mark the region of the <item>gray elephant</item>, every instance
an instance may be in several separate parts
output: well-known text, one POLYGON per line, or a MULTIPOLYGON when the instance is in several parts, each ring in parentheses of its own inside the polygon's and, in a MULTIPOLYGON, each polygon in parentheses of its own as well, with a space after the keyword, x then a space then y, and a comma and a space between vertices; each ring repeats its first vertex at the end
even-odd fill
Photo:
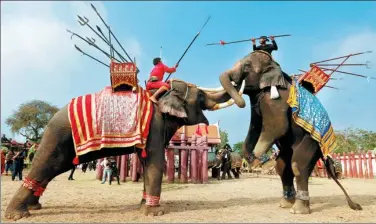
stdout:
POLYGON ((283 196, 280 202, 280 206, 284 208, 291 208, 289 212, 304 214, 310 213, 310 201, 308 189, 308 179, 318 159, 323 157, 329 174, 340 187, 346 196, 348 204, 353 210, 362 210, 361 206, 352 201, 335 176, 333 160, 329 157, 325 157, 318 142, 312 137, 310 133, 303 128, 294 120, 292 107, 287 102, 289 98, 291 90, 299 90, 312 100, 316 100, 312 94, 297 84, 281 70, 280 66, 275 62, 270 54, 262 51, 254 51, 239 61, 230 69, 221 74, 220 81, 223 87, 232 98, 237 105, 241 108, 245 108, 245 101, 234 86, 238 85, 245 82, 244 94, 248 95, 250 99, 251 109, 251 120, 248 133, 243 146, 244 153, 253 154, 258 158, 262 155, 275 144, 279 147, 280 152, 276 161, 276 170, 281 178, 283 190, 283 196), (297 191, 295 191, 293 180, 296 179, 297 191), (273 94, 273 86, 278 89, 273 94))
POLYGON ((236 152, 232 152, 230 147, 227 144, 224 149, 221 149, 217 152, 215 161, 212 169, 217 169, 216 173, 219 175, 217 177, 219 181, 219 179, 225 179, 227 173, 228 179, 232 179, 232 177, 230 171, 234 174, 234 175, 237 180, 240 176, 240 171, 242 163, 242 159, 240 155, 236 152), (220 171, 222 171, 222 177, 220 178, 220 171))
MULTIPOLYGON (((180 127, 184 125, 192 125, 203 123, 208 125, 208 121, 203 112, 203 110, 218 108, 218 104, 226 103, 230 98, 228 94, 224 91, 205 91, 205 88, 200 88, 194 85, 178 80, 170 80, 171 89, 167 93, 160 97, 158 103, 153 105, 154 112, 151 119, 150 126, 150 131, 147 137, 147 146, 146 144, 147 157, 143 159, 144 177, 144 195, 147 196, 140 201, 147 204, 143 206, 145 214, 163 215, 165 209, 159 205, 159 198, 161 194, 161 188, 165 158, 164 157, 165 146, 168 145, 171 138, 180 127)), ((73 168, 72 162, 76 155, 67 105, 53 116, 46 127, 41 143, 32 163, 32 167, 27 177, 28 182, 23 184, 16 192, 6 208, 5 215, 6 218, 16 220, 30 215, 29 210, 42 208, 39 199, 45 189, 50 181, 57 176, 73 168)), ((101 158, 112 156, 116 156, 133 153, 135 149, 141 159, 142 150, 138 148, 130 147, 128 148, 111 148, 110 150, 103 148, 80 156, 79 161, 81 164, 101 158)))

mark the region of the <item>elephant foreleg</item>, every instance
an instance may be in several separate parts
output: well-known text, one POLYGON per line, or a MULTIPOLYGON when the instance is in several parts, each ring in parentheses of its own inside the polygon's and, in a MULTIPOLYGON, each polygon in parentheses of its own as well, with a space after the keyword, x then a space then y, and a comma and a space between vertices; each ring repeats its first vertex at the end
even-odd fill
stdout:
POLYGON ((163 173, 164 169, 164 159, 163 147, 159 150, 155 149, 148 151, 148 157, 146 161, 144 173, 145 177, 144 184, 145 182, 145 202, 146 206, 144 212, 145 215, 151 214, 156 215, 164 215, 164 208, 160 206, 159 202, 161 193, 163 173))
POLYGON ((291 165, 292 150, 291 149, 287 151, 281 151, 281 152, 278 158, 277 158, 275 167, 276 171, 280 177, 281 178, 283 191, 281 201, 280 199, 279 207, 284 208, 288 208, 292 207, 295 201, 295 194, 296 194, 293 181, 294 179, 294 175, 292 170, 291 165))
POLYGON ((258 158, 267 152, 277 140, 284 136, 288 132, 290 123, 288 113, 289 106, 285 103, 287 99, 288 95, 287 91, 285 90, 281 92, 282 99, 272 100, 268 97, 263 98, 260 103, 260 110, 263 118, 262 123, 262 128, 261 133, 254 150, 254 155, 258 158))
POLYGON ((143 172, 144 170, 143 175, 143 185, 142 198, 140 204, 140 208, 144 205, 146 204, 146 194, 145 179, 145 164, 146 163, 142 162, 143 172))
POLYGON ((43 206, 38 202, 40 197, 50 181, 55 177, 60 174, 70 170, 74 167, 72 161, 75 155, 70 129, 65 130, 65 129, 50 124, 46 129, 38 151, 34 157, 32 167, 23 184, 14 195, 5 212, 5 218, 17 220, 30 215, 28 209, 39 209, 43 206), (62 129, 59 137, 55 130, 58 128, 62 129), (58 142, 61 137, 66 140, 62 142, 58 142))

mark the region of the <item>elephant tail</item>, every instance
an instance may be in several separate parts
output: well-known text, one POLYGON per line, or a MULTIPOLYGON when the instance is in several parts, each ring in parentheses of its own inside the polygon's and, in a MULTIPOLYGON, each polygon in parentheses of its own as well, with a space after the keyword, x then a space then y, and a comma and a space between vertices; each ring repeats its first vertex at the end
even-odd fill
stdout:
POLYGON ((358 204, 352 201, 350 197, 344 188, 338 180, 335 174, 335 169, 334 162, 328 155, 327 159, 323 159, 327 172, 331 177, 337 184, 341 189, 345 195, 346 197, 346 199, 350 208, 354 210, 362 210, 362 207, 358 204))

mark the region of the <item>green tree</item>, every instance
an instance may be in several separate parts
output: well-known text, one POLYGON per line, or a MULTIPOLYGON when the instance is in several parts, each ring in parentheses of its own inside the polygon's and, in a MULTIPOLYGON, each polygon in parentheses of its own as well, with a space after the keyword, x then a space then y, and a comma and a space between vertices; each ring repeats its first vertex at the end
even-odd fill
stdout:
POLYGON ((244 143, 244 141, 240 141, 240 142, 234 144, 233 146, 233 150, 239 153, 243 152, 242 151, 242 147, 244 143))
POLYGON ((224 148, 224 144, 225 145, 229 143, 228 137, 228 135, 227 131, 223 130, 220 129, 220 135, 221 143, 219 145, 219 149, 220 149, 224 148))
POLYGON ((338 131, 335 133, 338 146, 334 151, 336 153, 349 152, 360 151, 358 150, 364 151, 373 150, 376 146, 376 132, 368 131, 360 129, 357 129, 349 128, 342 131, 338 131))
POLYGON ((20 105, 17 111, 14 111, 12 115, 6 119, 6 123, 11 129, 12 133, 16 133, 22 135, 27 139, 35 142, 39 142, 42 137, 44 131, 44 127, 48 124, 49 121, 53 116, 59 109, 55 106, 51 105, 46 102, 38 100, 33 100, 20 105))

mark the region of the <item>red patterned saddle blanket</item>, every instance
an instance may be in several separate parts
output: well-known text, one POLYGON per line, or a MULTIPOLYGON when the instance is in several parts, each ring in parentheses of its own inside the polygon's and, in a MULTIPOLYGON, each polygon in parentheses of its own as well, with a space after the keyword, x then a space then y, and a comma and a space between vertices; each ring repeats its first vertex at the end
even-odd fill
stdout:
POLYGON ((144 149, 146 145, 147 137, 149 133, 149 127, 153 112, 153 106, 150 100, 150 94, 139 86, 136 92, 129 91, 125 92, 112 92, 112 88, 109 86, 98 92, 82 96, 72 99, 68 106, 69 119, 71 126, 76 153, 77 157, 92 151, 99 150, 103 148, 116 148, 136 146, 138 148, 144 149))

